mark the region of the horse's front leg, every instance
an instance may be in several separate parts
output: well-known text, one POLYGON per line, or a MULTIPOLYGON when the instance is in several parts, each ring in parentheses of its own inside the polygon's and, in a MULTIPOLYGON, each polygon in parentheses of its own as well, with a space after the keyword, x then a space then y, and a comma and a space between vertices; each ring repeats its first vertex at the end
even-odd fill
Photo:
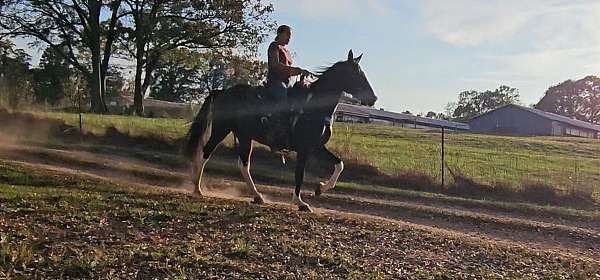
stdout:
POLYGON ((306 164, 309 154, 307 151, 299 151, 297 155, 297 161, 295 173, 295 189, 293 197, 293 203, 298 206, 299 211, 312 212, 312 210, 308 204, 301 199, 301 187, 303 183, 305 171, 306 164))
POLYGON ((343 161, 338 157, 332 153, 324 146, 320 148, 317 154, 320 159, 330 164, 334 165, 334 171, 328 181, 324 182, 320 182, 319 186, 315 190, 315 196, 319 196, 323 192, 327 191, 334 188, 344 168, 343 161))

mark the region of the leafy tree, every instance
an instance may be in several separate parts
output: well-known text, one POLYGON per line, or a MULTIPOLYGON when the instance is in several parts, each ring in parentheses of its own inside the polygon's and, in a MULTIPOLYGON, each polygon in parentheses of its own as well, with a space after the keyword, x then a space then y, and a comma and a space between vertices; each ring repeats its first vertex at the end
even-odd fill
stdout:
POLYGON ((203 68, 206 65, 204 59, 200 53, 195 52, 184 49, 179 49, 171 51, 163 56, 158 64, 154 75, 156 82, 149 95, 156 99, 168 101, 189 101, 200 97, 204 92, 202 84, 203 80, 202 78, 203 68))
POLYGON ((107 99, 110 99, 119 96, 122 92, 125 86, 126 82, 125 78, 123 76, 122 72, 116 67, 109 67, 106 76, 106 93, 107 99))
POLYGON ((143 115, 143 96, 149 86, 153 84, 154 72, 158 68, 162 56, 171 50, 185 48, 198 50, 203 49, 240 49, 250 51, 255 51, 258 45, 263 39, 266 31, 272 27, 268 16, 272 10, 272 6, 266 4, 261 0, 234 0, 212 1, 205 0, 167 1, 124 0, 126 13, 132 24, 124 25, 124 31, 121 42, 122 48, 135 58, 136 62, 134 100, 134 106, 138 115, 143 115))
POLYGON ((518 103, 520 97, 516 88, 512 88, 508 86, 502 85, 497 89, 493 90, 488 90, 481 92, 473 90, 469 91, 464 91, 459 94, 459 99, 454 108, 452 115, 453 118, 460 121, 465 121, 475 116, 492 110, 504 105, 518 103))
POLYGON ((36 44, 47 45, 63 57, 76 69, 85 75, 90 92, 92 112, 106 112, 106 106, 103 98, 106 90, 105 80, 110 58, 113 52, 113 43, 116 37, 119 19, 125 15, 120 13, 121 0, 5 0, 0 7, 0 36, 25 37, 35 39, 36 44), (81 53, 89 53, 89 59, 81 55, 81 53))
POLYGON ((229 55, 224 58, 224 63, 226 66, 227 71, 225 72, 227 76, 220 88, 225 88, 233 86, 237 84, 246 84, 254 86, 258 86, 264 83, 267 73, 268 67, 266 63, 255 58, 246 56, 229 55))
POLYGON ((0 40, 0 95, 2 103, 12 108, 18 108, 24 100, 28 99, 31 91, 30 86, 29 63, 30 57, 24 50, 15 48, 14 44, 12 42, 4 40, 0 40))
POLYGON ((52 48, 46 48, 43 53, 40 60, 40 69, 33 69, 33 89, 36 102, 44 103, 48 103, 55 106, 60 100, 66 97, 71 89, 71 79, 73 72, 68 61, 52 48))
POLYGON ((149 94, 154 98, 167 101, 188 101, 197 100, 213 90, 226 88, 238 84, 260 85, 266 75, 266 63, 247 57, 232 55, 225 55, 214 52, 198 52, 185 49, 175 49, 164 55, 157 67, 154 78, 156 82, 149 94))
POLYGON ((576 81, 568 80, 555 86, 549 88, 542 99, 535 105, 535 108, 549 112, 588 122, 600 124, 600 78, 596 76, 588 76, 584 78, 576 81))
POLYGON ((430 111, 426 114, 427 119, 428 118, 437 118, 438 116, 438 114, 436 112, 430 111))

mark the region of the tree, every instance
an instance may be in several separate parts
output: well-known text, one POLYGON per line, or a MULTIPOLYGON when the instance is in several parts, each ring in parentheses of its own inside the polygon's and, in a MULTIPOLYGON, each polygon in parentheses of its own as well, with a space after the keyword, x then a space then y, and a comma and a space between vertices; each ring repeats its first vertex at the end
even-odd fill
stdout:
POLYGON ((2 103, 12 108, 18 108, 21 104, 23 100, 28 99, 30 92, 30 76, 29 72, 30 64, 29 65, 30 57, 24 50, 15 48, 14 44, 12 42, 4 40, 0 40, 0 95, 2 103))
POLYGON ((268 68, 267 63, 260 61, 255 58, 247 56, 230 55, 223 58, 227 69, 227 77, 221 87, 224 88, 231 87, 237 84, 246 84, 254 86, 262 85, 266 78, 268 68))
POLYGON ((166 101, 189 101, 198 98, 207 91, 203 89, 202 81, 203 68, 207 65, 205 60, 201 54, 196 52, 185 49, 177 49, 169 52, 163 56, 158 64, 154 75, 156 82, 150 93, 153 98, 166 101))
POLYGON ((226 55, 216 52, 198 52, 187 49, 175 49, 166 53, 159 62, 153 78, 156 82, 151 89, 150 95, 156 99, 168 101, 190 101, 199 99, 213 90, 226 88, 238 84, 247 84, 255 86, 261 84, 266 74, 266 63, 247 57, 232 55, 226 55))
POLYGON ((120 0, 5 0, 0 7, 0 36, 22 37, 33 38, 36 44, 47 45, 63 57, 76 69, 85 75, 90 92, 92 111, 100 113, 106 112, 106 105, 103 98, 106 90, 105 80, 120 18, 127 14, 119 14, 120 0), (81 52, 88 52, 90 59, 81 59, 81 52), (104 23, 100 19, 105 19, 104 23))
POLYGON ((49 47, 45 49, 41 57, 40 62, 40 69, 33 69, 33 89, 36 102, 43 103, 48 103, 55 106, 59 101, 68 95, 68 93, 71 89, 71 79, 73 72, 68 61, 54 50, 55 49, 49 47))
POLYGON ((430 111, 426 114, 427 119, 428 118, 437 118, 438 116, 438 114, 436 112, 430 111))
POLYGON ((115 98, 120 95, 124 89, 126 82, 125 78, 120 70, 116 67, 109 67, 106 76, 106 95, 107 99, 115 98))
POLYGON ((134 100, 134 106, 138 115, 143 115, 143 96, 149 86, 153 84, 153 73, 157 68, 162 56, 171 50, 185 48, 198 50, 203 49, 233 49, 254 51, 265 36, 265 31, 270 29, 272 24, 268 18, 273 6, 264 4, 262 0, 232 0, 214 1, 200 0, 178 1, 167 1, 124 0, 131 24, 124 27, 125 31, 121 37, 122 49, 126 50, 136 61, 134 100))
POLYGON ((535 108, 545 111, 592 123, 600 124, 600 78, 596 76, 588 76, 584 78, 576 81, 568 80, 555 86, 549 88, 542 99, 535 105, 535 108))
POLYGON ((455 106, 452 116, 455 119, 461 121, 465 121, 475 116, 492 110, 504 105, 511 104, 515 104, 519 102, 519 95, 517 89, 503 85, 493 91, 489 90, 481 92, 473 90, 468 91, 464 91, 459 94, 459 99, 455 106))

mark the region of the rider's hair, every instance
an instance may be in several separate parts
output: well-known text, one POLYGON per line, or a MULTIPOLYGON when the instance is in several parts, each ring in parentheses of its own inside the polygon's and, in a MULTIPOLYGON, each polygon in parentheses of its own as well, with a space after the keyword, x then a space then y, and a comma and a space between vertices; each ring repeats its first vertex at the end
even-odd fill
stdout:
POLYGON ((277 29, 277 36, 278 36, 283 33, 286 32, 291 32, 291 27, 287 25, 280 25, 277 29))

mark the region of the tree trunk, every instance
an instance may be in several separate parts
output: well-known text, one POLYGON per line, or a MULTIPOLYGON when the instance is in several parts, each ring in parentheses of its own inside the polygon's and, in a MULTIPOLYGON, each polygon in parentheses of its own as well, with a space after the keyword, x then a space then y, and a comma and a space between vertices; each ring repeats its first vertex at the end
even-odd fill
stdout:
POLYGON ((153 52, 151 52, 148 57, 148 59, 146 62, 145 72, 143 81, 142 86, 142 93, 146 93, 148 89, 153 82, 152 72, 155 70, 158 63, 159 57, 153 52))
POLYGON ((143 116, 144 111, 143 102, 143 96, 144 92, 142 92, 142 77, 143 67, 141 59, 138 59, 136 65, 135 81, 134 98, 134 105, 135 111, 137 116, 143 116))
POLYGON ((144 65, 144 44, 141 38, 141 34, 137 32, 136 37, 136 66, 134 92, 134 105, 135 111, 137 116, 143 116, 144 113, 143 100, 145 92, 143 90, 142 81, 142 77, 144 65))
POLYGON ((103 85, 102 62, 101 53, 101 36, 100 19, 101 3, 97 0, 89 0, 88 3, 90 13, 89 18, 89 25, 90 29, 88 38, 89 42, 89 47, 91 52, 92 68, 92 72, 90 80, 91 96, 91 108, 93 113, 105 113, 107 110, 104 100, 104 94, 105 88, 103 85))
POLYGON ((106 107, 104 103, 102 92, 101 81, 102 80, 101 75, 100 63, 98 56, 92 55, 92 71, 91 75, 88 79, 91 92, 90 91, 91 99, 91 111, 95 113, 106 113, 106 107))

